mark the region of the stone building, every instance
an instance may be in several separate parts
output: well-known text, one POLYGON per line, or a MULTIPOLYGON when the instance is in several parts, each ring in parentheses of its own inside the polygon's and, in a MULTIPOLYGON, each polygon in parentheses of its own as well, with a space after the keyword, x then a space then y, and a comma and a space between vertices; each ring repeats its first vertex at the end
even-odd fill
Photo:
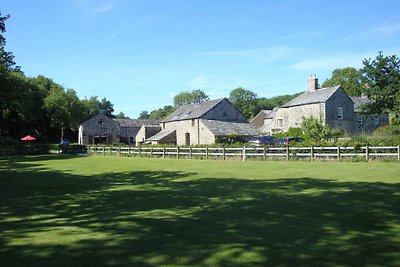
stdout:
POLYGON ((273 111, 271 110, 261 110, 250 122, 251 125, 257 128, 259 128, 263 126, 264 124, 264 119, 273 111))
POLYGON ((356 121, 355 125, 357 133, 360 134, 372 133, 375 129, 381 126, 390 124, 389 123, 389 114, 367 114, 363 113, 361 109, 363 105, 365 105, 371 102, 366 96, 361 96, 363 97, 351 97, 354 103, 354 109, 356 117, 356 121))
POLYGON ((101 113, 82 123, 79 128, 78 139, 79 144, 107 144, 116 143, 135 144, 135 138, 140 129, 144 125, 159 125, 159 121, 155 120, 147 120, 125 119, 118 119, 110 118, 101 113))
POLYGON ((357 98, 350 98, 340 85, 323 88, 319 88, 317 76, 312 74, 308 80, 308 87, 306 92, 283 105, 275 109, 265 117, 264 124, 260 129, 261 133, 272 134, 275 132, 284 132, 291 128, 301 127, 303 119, 313 117, 320 120, 322 124, 334 128, 339 129, 346 134, 357 134, 365 132, 370 132, 374 129, 382 125, 388 124, 388 118, 386 114, 374 115, 361 115, 358 108, 364 100, 357 98), (379 118, 374 121, 371 118, 379 118))
POLYGON ((161 121, 162 131, 151 137, 145 140, 153 144, 172 143, 180 145, 214 144, 220 137, 231 135, 243 136, 243 137, 256 135, 257 131, 255 127, 251 126, 246 120, 238 109, 226 98, 213 100, 197 104, 186 105, 181 107, 161 121))

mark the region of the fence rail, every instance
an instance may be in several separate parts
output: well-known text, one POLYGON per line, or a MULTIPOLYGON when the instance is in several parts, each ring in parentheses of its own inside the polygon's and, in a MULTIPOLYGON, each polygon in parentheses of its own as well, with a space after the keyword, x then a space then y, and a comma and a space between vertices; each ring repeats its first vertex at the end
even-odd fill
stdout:
POLYGON ((284 159, 288 160, 293 158, 300 159, 307 159, 312 161, 321 159, 328 160, 335 160, 339 161, 344 159, 359 158, 363 158, 367 161, 375 160, 381 158, 389 158, 392 160, 400 161, 400 146, 387 146, 375 147, 371 146, 357 147, 270 147, 250 147, 232 148, 234 147, 219 148, 165 147, 132 147, 100 146, 89 146, 87 151, 91 154, 104 155, 119 155, 155 157, 160 157, 188 158, 223 159, 221 160, 232 159, 240 159, 244 161, 250 158, 259 158, 264 160, 273 159, 284 159))

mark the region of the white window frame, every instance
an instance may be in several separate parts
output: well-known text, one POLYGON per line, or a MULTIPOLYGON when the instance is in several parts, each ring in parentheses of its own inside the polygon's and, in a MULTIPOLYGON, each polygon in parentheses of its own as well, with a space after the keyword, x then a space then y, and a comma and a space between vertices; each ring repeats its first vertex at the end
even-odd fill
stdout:
POLYGON ((283 128, 283 119, 282 118, 278 118, 276 122, 277 124, 277 128, 283 128))
POLYGON ((363 125, 363 117, 361 116, 359 117, 358 118, 358 123, 359 125, 363 125))

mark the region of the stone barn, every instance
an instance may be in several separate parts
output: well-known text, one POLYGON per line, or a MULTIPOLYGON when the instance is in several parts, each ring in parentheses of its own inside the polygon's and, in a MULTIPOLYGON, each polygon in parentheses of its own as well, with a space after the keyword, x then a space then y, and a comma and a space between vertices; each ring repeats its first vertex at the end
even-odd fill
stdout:
POLYGON ((110 118, 103 114, 99 114, 82 123, 79 128, 78 139, 79 144, 105 144, 120 143, 131 144, 135 145, 135 139, 140 129, 144 125, 159 125, 159 121, 155 120, 148 120, 126 119, 118 119, 110 118))
POLYGON ((223 136, 234 135, 245 137, 256 135, 257 131, 255 127, 249 124, 238 109, 226 98, 213 100, 197 104, 186 105, 179 108, 171 114, 161 121, 162 131, 151 137, 145 140, 155 144, 163 144, 165 139, 168 143, 174 143, 178 145, 186 145, 211 144, 215 143, 217 139, 223 136))

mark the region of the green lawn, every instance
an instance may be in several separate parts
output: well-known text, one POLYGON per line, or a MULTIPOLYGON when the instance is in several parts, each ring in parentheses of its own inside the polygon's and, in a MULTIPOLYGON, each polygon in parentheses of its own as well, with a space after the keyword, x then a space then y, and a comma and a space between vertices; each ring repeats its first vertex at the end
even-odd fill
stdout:
POLYGON ((238 161, 213 161, 111 157, 70 157, 51 155, 0 159, 0 265, 5 266, 400 266, 400 163, 370 163, 238 161))

